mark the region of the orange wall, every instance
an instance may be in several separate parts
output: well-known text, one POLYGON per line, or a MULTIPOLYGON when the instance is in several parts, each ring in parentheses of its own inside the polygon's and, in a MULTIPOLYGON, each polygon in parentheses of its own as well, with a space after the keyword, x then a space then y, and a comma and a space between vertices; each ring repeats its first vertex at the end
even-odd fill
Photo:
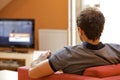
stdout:
POLYGON ((0 11, 0 18, 34 18, 35 20, 35 44, 36 44, 35 48, 38 49, 38 29, 67 29, 68 27, 68 0, 13 0, 12 2, 0 11))

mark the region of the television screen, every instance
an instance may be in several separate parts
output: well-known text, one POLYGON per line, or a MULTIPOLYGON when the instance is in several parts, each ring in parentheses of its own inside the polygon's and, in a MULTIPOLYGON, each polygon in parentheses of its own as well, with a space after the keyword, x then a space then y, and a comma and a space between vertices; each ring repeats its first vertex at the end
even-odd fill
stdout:
POLYGON ((34 19, 0 19, 0 47, 9 47, 24 48, 34 48, 34 19))

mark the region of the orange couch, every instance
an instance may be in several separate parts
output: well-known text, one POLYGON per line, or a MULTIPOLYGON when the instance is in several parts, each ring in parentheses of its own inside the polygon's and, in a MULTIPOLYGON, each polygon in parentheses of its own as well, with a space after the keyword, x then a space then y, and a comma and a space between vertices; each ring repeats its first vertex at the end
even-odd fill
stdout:
POLYGON ((64 73, 56 72, 55 74, 41 78, 37 79, 33 79, 29 78, 28 73, 28 71, 29 67, 23 66, 25 67, 19 67, 18 70, 18 80, 120 80, 120 64, 112 64, 114 65, 109 65, 101 66, 93 67, 86 69, 83 75, 68 74, 64 73))

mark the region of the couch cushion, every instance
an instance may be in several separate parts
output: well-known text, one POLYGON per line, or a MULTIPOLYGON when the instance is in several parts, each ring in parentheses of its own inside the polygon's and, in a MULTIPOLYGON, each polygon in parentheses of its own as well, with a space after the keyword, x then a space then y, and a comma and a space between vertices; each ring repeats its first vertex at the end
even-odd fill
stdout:
POLYGON ((102 66, 93 67, 86 69, 83 75, 87 76, 100 77, 100 78, 112 76, 120 75, 120 64, 116 64, 112 65, 108 65, 102 66))
POLYGON ((107 77, 103 79, 105 80, 120 80, 120 76, 110 76, 112 77, 107 77))

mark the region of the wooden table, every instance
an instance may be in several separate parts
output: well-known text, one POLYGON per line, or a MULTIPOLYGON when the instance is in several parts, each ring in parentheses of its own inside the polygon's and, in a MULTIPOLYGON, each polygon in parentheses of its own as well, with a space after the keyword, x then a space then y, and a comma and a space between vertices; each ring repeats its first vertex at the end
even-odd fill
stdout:
POLYGON ((18 73, 16 71, 4 70, 0 70, 0 80, 18 80, 18 73))

